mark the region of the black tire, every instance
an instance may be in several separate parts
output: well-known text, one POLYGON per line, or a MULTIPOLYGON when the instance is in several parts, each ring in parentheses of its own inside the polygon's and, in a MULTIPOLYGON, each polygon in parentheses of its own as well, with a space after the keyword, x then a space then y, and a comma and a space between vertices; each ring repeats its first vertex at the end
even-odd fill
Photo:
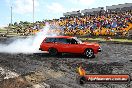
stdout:
POLYGON ((86 83, 86 78, 82 76, 78 76, 80 77, 76 77, 78 78, 76 79, 78 84, 83 85, 86 83))
POLYGON ((91 58, 95 58, 94 52, 93 49, 86 49, 84 53, 86 57, 91 58))
POLYGON ((53 48, 50 48, 49 50, 49 54, 52 56, 56 56, 58 53, 57 49, 53 48))

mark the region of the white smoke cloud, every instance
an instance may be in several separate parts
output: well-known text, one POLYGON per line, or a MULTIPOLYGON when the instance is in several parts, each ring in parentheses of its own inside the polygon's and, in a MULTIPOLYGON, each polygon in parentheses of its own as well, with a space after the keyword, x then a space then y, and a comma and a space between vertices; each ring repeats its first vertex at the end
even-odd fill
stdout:
POLYGON ((23 39, 24 38, 19 38, 12 42, 13 43, 7 44, 0 44, 0 53, 27 53, 25 54, 32 53, 38 53, 42 51, 39 51, 40 44, 41 44, 45 37, 51 36, 55 36, 57 34, 53 33, 50 33, 48 32, 50 28, 49 24, 46 24, 45 28, 43 29, 38 33, 34 36, 23 39))

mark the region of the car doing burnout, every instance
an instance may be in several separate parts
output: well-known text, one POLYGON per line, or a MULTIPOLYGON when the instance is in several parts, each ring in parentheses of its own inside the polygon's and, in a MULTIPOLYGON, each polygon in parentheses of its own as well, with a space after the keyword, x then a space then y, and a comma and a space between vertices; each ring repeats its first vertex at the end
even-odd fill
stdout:
POLYGON ((75 37, 67 36, 55 36, 53 37, 46 37, 41 44, 39 50, 44 51, 48 51, 50 55, 54 56, 60 53, 77 53, 82 54, 88 57, 89 58, 95 57, 95 53, 96 54, 99 52, 101 52, 101 48, 99 44, 95 43, 93 43, 83 42, 75 37))

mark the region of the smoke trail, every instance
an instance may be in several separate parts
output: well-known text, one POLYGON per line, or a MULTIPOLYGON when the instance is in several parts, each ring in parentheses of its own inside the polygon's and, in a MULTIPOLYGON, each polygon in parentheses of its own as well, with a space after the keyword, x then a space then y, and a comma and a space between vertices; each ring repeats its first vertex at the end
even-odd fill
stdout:
POLYGON ((54 36, 57 34, 48 32, 50 29, 50 27, 48 23, 47 23, 45 27, 39 32, 34 36, 23 39, 24 38, 19 38, 12 42, 13 43, 7 44, 0 44, 0 53, 26 53, 24 54, 32 53, 36 53, 40 52, 39 49, 41 43, 45 37, 50 36, 54 36))

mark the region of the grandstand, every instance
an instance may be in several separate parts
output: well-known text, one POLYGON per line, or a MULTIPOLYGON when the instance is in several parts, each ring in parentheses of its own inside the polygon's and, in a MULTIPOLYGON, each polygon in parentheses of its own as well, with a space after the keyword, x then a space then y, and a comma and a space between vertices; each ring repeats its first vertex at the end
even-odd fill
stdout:
POLYGON ((70 16, 81 16, 80 9, 79 11, 75 11, 64 13, 63 14, 65 17, 70 16))
POLYGON ((104 14, 105 10, 104 11, 104 7, 97 7, 99 8, 86 9, 81 11, 82 14, 86 16, 87 15, 97 15, 104 14))
POLYGON ((126 3, 124 4, 114 5, 110 6, 106 6, 106 11, 110 12, 113 11, 118 12, 122 12, 132 10, 132 3, 126 3))
POLYGON ((65 30, 65 34, 68 35, 93 35, 97 36, 101 35, 110 36, 119 36, 126 37, 128 33, 132 27, 132 3, 126 3, 124 4, 114 5, 110 6, 106 6, 106 10, 104 10, 104 7, 101 7, 89 9, 85 9, 81 11, 80 10, 78 11, 67 12, 63 14, 65 16, 63 20, 60 22, 60 26, 65 30))
POLYGON ((88 15, 96 15, 100 13, 101 11, 102 14, 106 12, 110 12, 108 13, 113 12, 120 12, 132 10, 132 3, 124 3, 126 4, 121 4, 109 6, 106 6, 106 10, 104 10, 104 7, 101 7, 89 9, 85 9, 81 11, 80 10, 76 11, 68 12, 62 14, 66 17, 67 16, 75 16, 88 15))

